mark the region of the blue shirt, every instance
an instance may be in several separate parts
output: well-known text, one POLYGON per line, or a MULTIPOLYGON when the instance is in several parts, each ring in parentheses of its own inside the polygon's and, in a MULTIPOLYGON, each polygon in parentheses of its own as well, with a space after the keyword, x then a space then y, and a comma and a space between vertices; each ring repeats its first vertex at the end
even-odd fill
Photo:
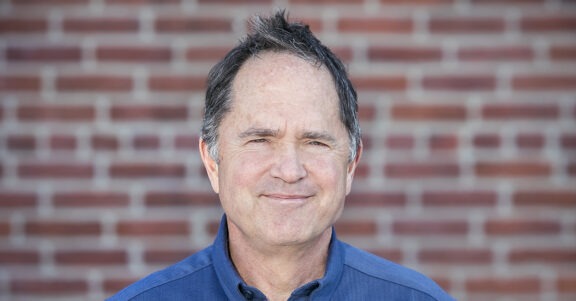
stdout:
MULTIPOLYGON (((330 245, 325 274, 323 278, 312 281, 295 290, 289 300, 371 300, 410 301, 454 301, 437 284, 424 275, 351 246, 338 240, 333 233, 330 245)), ((265 296, 256 288, 248 286, 241 278, 234 267, 228 254, 226 217, 223 216, 218 233, 213 245, 163 270, 156 272, 129 286, 110 298, 109 301, 130 300, 172 300, 266 300, 265 296)))

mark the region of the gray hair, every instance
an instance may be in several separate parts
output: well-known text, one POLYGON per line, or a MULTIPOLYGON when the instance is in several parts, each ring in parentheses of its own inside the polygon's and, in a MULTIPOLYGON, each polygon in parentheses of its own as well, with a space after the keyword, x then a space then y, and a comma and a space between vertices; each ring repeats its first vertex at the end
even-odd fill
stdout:
POLYGON ((208 75, 204 114, 201 137, 207 145, 211 157, 218 162, 218 128, 226 113, 230 110, 232 82, 244 62, 264 51, 287 52, 320 66, 325 66, 332 75, 340 102, 340 117, 348 132, 350 140, 350 160, 354 160, 361 143, 360 128, 357 113, 358 109, 356 92, 340 59, 328 48, 321 43, 311 32, 308 25, 296 22, 288 22, 285 11, 281 10, 269 18, 256 17, 251 20, 251 33, 234 48, 218 63, 212 68, 208 75))

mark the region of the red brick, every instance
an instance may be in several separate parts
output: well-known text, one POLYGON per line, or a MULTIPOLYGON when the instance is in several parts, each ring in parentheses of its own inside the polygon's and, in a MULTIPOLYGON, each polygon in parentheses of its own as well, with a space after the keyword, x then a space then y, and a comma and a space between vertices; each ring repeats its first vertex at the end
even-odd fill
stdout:
POLYGON ((538 293, 541 289, 541 285, 540 281, 537 277, 525 276, 520 276, 513 278, 505 278, 492 275, 485 277, 475 277, 467 279, 465 284, 467 292, 476 293, 490 293, 497 294, 500 296, 504 294, 521 294, 538 293))
POLYGON ((183 178, 186 172, 184 164, 176 163, 116 163, 111 166, 109 172, 111 177, 116 178, 134 178, 157 177, 168 177, 183 178))
POLYGON ((403 76, 376 76, 355 76, 351 78, 355 88, 359 90, 381 90, 385 91, 396 90, 405 90, 407 87, 407 79, 403 76))
POLYGON ((78 221, 72 221, 57 220, 53 221, 30 221, 26 223, 25 228, 26 233, 30 235, 41 236, 63 236, 67 237, 71 236, 100 235, 102 231, 100 224, 98 222, 78 221))
POLYGON ((394 119, 402 120, 423 121, 439 120, 454 121, 460 121, 465 119, 467 115, 466 108, 461 105, 450 105, 414 104, 398 104, 392 106, 391 113, 394 119))
POLYGON ((96 150, 117 150, 119 146, 119 142, 117 138, 117 137, 110 135, 95 135, 91 137, 91 144, 93 149, 96 150))
POLYGON ((35 193, 21 192, 16 192, 2 191, 0 194, 0 208, 6 209, 9 208, 18 208, 35 207, 37 204, 37 196, 35 193))
POLYGON ((13 294, 24 295, 31 295, 48 296, 61 295, 84 294, 88 292, 88 284, 83 280, 55 279, 49 278, 51 279, 13 279, 10 283, 10 290, 13 294))
POLYGON ((1 221, 0 222, 0 234, 1 236, 5 236, 9 235, 11 231, 11 227, 9 223, 1 221))
POLYGON ((507 120, 514 119, 528 119, 532 120, 537 119, 554 119, 559 117, 559 108, 555 105, 541 104, 543 105, 523 104, 486 104, 482 109, 482 116, 486 119, 503 119, 507 120))
POLYGON ((148 83, 149 89, 153 91, 194 91, 203 90, 205 86, 206 79, 202 76, 174 75, 168 76, 150 76, 148 83))
POLYGON ((456 264, 460 265, 465 264, 489 264, 492 262, 493 258, 492 252, 488 249, 466 249, 462 248, 456 249, 451 249, 444 248, 440 249, 427 249, 421 250, 418 254, 419 262, 431 264, 456 264))
POLYGON ((308 0, 289 0, 290 3, 295 4, 306 4, 311 5, 309 4, 319 5, 324 4, 328 5, 333 4, 357 4, 355 5, 361 4, 365 1, 363 0, 317 0, 313 2, 311 2, 308 0))
POLYGON ((497 201, 497 196, 495 192, 487 191, 424 191, 422 195, 422 202, 424 206, 443 206, 455 208, 460 207, 490 207, 495 205, 497 201))
POLYGON ((222 59, 228 52, 232 47, 228 46, 229 47, 207 46, 194 45, 187 49, 186 53, 186 57, 188 61, 208 61, 213 60, 213 61, 222 59))
POLYGON ((219 200, 217 194, 194 192, 169 192, 149 191, 145 197, 145 202, 147 206, 156 207, 170 207, 193 206, 215 206, 219 204, 219 200))
POLYGON ((429 30, 433 33, 446 33, 450 34, 454 33, 463 34, 473 34, 480 33, 484 34, 489 33, 503 33, 505 28, 505 23, 502 18, 494 17, 438 17, 432 16, 429 22, 429 30))
POLYGON ((524 134, 522 133, 517 135, 516 139, 516 143, 519 148, 539 149, 544 147, 545 141, 545 137, 541 134, 524 134))
POLYGON ((447 163, 409 162, 411 163, 390 163, 385 166, 384 171, 386 177, 393 178, 419 178, 442 177, 457 177, 459 174, 459 168, 457 164, 447 163))
POLYGON ((182 121, 188 118, 188 108, 184 105, 134 105, 130 106, 126 105, 114 105, 111 109, 110 114, 111 118, 116 121, 130 121, 139 120, 162 121, 182 121))
POLYGON ((68 151, 74 150, 77 148, 77 144, 76 137, 69 135, 55 135, 50 137, 49 144, 50 144, 50 148, 54 150, 70 150, 68 151))
POLYGON ((33 250, 17 250, 12 249, 10 250, 0 250, 0 264, 5 265, 35 265, 40 263, 40 257, 37 251, 33 250))
POLYGON ((137 5, 141 6, 156 5, 173 5, 181 3, 182 0, 105 0, 107 5, 137 5))
POLYGON ((476 46, 474 47, 466 47, 458 50, 458 57, 460 60, 471 61, 524 61, 533 60, 534 54, 531 48, 527 46, 476 46))
POLYGON ((401 250, 397 249, 389 249, 377 248, 379 249, 369 248, 371 249, 367 249, 367 251, 375 255, 388 260, 395 262, 401 262, 404 258, 403 253, 401 250))
POLYGON ((563 147, 561 148, 570 149, 576 149, 576 134, 562 134, 560 138, 560 145, 563 147))
POLYGON ((22 178, 49 178, 53 179, 56 178, 60 179, 64 178, 83 179, 91 178, 94 174, 94 169, 91 164, 75 163, 21 163, 18 167, 18 175, 22 178))
POLYGON ((42 33, 47 31, 48 25, 47 20, 43 19, 24 18, 14 17, 8 17, 4 16, 0 21, 0 34, 14 34, 37 33, 42 33))
MULTIPOLYGON (((134 278, 128 278, 130 279, 123 278, 121 279, 107 277, 103 281, 102 287, 107 294, 110 294, 118 292, 129 285, 135 282, 140 279, 134 278)), ((136 1, 150 1, 148 0, 133 0, 136 1)), ((134 1, 132 0, 122 0, 125 1, 134 1)), ((115 0, 113 1, 117 1, 119 0, 115 0)))
POLYGON ((31 151, 35 150, 37 145, 35 136, 31 135, 11 135, 7 137, 6 141, 6 145, 7 149, 11 150, 20 151, 31 151))
POLYGON ((353 50, 351 47, 343 46, 329 46, 335 55, 341 60, 345 63, 348 63, 352 61, 353 57, 353 50))
POLYGON ((517 5, 528 4, 541 4, 546 0, 471 0, 471 3, 475 5, 481 5, 485 4, 494 5, 508 5, 513 4, 517 5))
POLYGON ((100 207, 104 208, 117 207, 126 207, 129 203, 129 196, 125 193, 115 192, 80 191, 82 192, 56 192, 53 197, 53 203, 55 207, 77 207, 81 208, 92 207, 100 207))
POLYGON ((346 199, 346 206, 363 207, 401 207, 406 205, 406 197, 404 193, 400 192, 381 192, 375 193, 363 192, 354 192, 349 195, 346 199))
POLYGON ((550 164, 546 162, 524 161, 489 162, 485 161, 483 162, 478 162, 475 167, 476 175, 480 177, 522 177, 545 176, 549 176, 551 173, 551 168, 550 164))
POLYGON ((117 225, 116 232, 121 236, 146 236, 159 235, 163 236, 168 235, 189 235, 189 227, 186 221, 171 220, 163 221, 153 221, 147 220, 145 221, 120 221, 117 225))
POLYGON ((495 148, 500 147, 501 143, 501 139, 499 135, 497 134, 476 134, 473 138, 473 145, 477 148, 495 148))
POLYGON ((218 4, 235 5, 239 5, 260 4, 272 4, 272 0, 198 0, 198 3, 203 4, 218 4))
POLYGON ((358 117, 361 122, 366 121, 373 121, 376 116, 376 110, 377 110, 374 105, 370 104, 363 104, 359 105, 358 113, 358 117))
POLYGON ((213 222, 208 222, 206 225, 206 232, 211 236, 215 236, 219 228, 220 223, 217 221, 211 221, 213 222))
POLYGON ((84 5, 88 4, 89 0, 12 0, 12 4, 16 6, 23 5, 23 6, 34 5, 42 6, 61 5, 84 5))
POLYGON ((230 32, 232 29, 232 25, 231 20, 222 18, 185 17, 169 17, 161 16, 156 19, 155 26, 156 31, 160 33, 175 33, 198 32, 204 33, 225 32, 230 32))
POLYGON ((576 276, 561 276, 556 279, 556 289, 560 292, 569 292, 576 293, 576 276))
POLYGON ((413 137, 409 135, 393 134, 389 135, 385 138, 385 144, 386 148, 397 150, 403 150, 410 149, 414 148, 415 142, 413 137))
POLYGON ((168 62, 172 57, 172 53, 170 47, 158 46, 102 46, 96 49, 96 59, 103 61, 117 61, 121 63, 126 62, 138 61, 139 62, 168 62))
POLYGON ((422 88, 430 90, 450 90, 459 91, 482 90, 493 90, 496 86, 496 78, 492 75, 470 75, 463 74, 459 75, 429 75, 424 77, 422 81, 422 88))
POLYGON ((450 221, 446 220, 426 221, 420 219, 416 220, 399 220, 394 222, 392 228, 394 233, 398 235, 405 235, 407 236, 414 235, 464 235, 468 233, 468 226, 467 222, 459 220, 454 220, 450 221))
POLYGON ((542 15, 538 16, 526 16, 522 18, 520 22, 520 26, 521 30, 528 32, 564 32, 568 34, 572 34, 575 29, 576 31, 576 18, 572 15, 542 15))
POLYGON ((35 75, 0 75, 0 92, 5 91, 40 91, 40 78, 35 75))
POLYGON ((131 76, 117 75, 67 75, 58 77, 56 81, 56 87, 59 91, 66 92, 70 92, 81 91, 86 92, 90 91, 107 92, 126 92, 132 90, 133 84, 131 76))
POLYGON ((133 145, 134 149, 159 149, 160 147, 160 137, 156 136, 148 135, 139 135, 134 137, 133 138, 133 145))
POLYGON ((410 18, 376 18, 366 17, 358 18, 346 17, 340 19, 338 22, 338 30, 343 33, 410 33, 413 29, 414 25, 410 18))
POLYGON ((576 191, 564 190, 555 189, 555 190, 549 189, 551 190, 526 190, 516 191, 513 196, 513 201, 515 206, 539 206, 549 208, 566 207, 570 208, 576 206, 576 191))
POLYGON ((134 18, 116 18, 100 17, 102 18, 94 17, 86 17, 82 18, 64 18, 62 25, 63 32, 74 33, 99 33, 97 32, 106 33, 136 33, 139 28, 138 20, 134 18))
POLYGON ((50 121, 69 122, 92 121, 95 117, 95 109, 89 105, 23 105, 18 108, 17 113, 19 119, 27 121, 32 121, 41 122, 50 121))
POLYGON ((430 149, 434 151, 435 150, 451 150, 453 151, 457 149, 459 144, 459 140, 457 135, 449 134, 432 134, 428 139, 428 144, 430 149))
POLYGON ((550 47, 549 52, 549 57, 553 60, 565 61, 566 60, 576 60, 576 45, 554 45, 550 47))
POLYGON ((78 62, 81 58, 81 51, 79 47, 73 46, 35 46, 23 47, 9 46, 6 50, 5 56, 7 61, 24 62, 32 61, 35 62, 78 62))
POLYGON ((433 61, 438 61, 442 59, 442 50, 437 47, 405 47, 383 46, 373 46, 368 49, 368 58, 372 61, 399 61, 410 62, 433 61))
POLYGON ((144 261, 149 264, 161 264, 165 265, 173 263, 178 262, 189 256, 195 252, 189 249, 180 250, 170 249, 166 249, 164 250, 146 250, 144 254, 144 261))
POLYGON ((569 249, 551 248, 547 248, 529 249, 514 249, 509 252, 508 260, 512 263, 545 263, 568 264, 572 264, 576 262, 576 249, 569 249))
POLYGON ((492 219, 487 221, 484 227, 487 234, 492 235, 549 235, 558 234, 561 230, 561 226, 558 221, 548 220, 518 219, 492 219))
POLYGON ((454 0, 404 0, 400 1, 396 0, 379 0, 380 3, 384 5, 441 5, 450 4, 454 3, 454 0))
POLYGON ((528 90, 532 91, 549 90, 558 90, 569 89, 571 90, 576 89, 576 76, 566 75, 518 75, 512 78, 512 88, 518 90, 528 90))
POLYGON ((572 163, 567 164, 567 166, 566 170, 568 174, 568 175, 572 176, 576 176, 576 162, 572 162, 572 163))
POLYGON ((371 166, 370 166, 367 164, 361 162, 356 168, 355 173, 355 175, 354 173, 356 179, 366 179, 369 174, 370 174, 371 166))
POLYGON ((377 226, 375 222, 371 220, 353 220, 355 221, 348 220, 344 220, 340 219, 340 220, 336 222, 335 226, 336 232, 340 235, 375 235, 377 232, 377 226))
POLYGON ((70 265, 91 266, 95 265, 99 266, 104 265, 123 265, 127 263, 128 257, 126 252, 121 250, 83 250, 79 251, 66 250, 62 251, 57 251, 54 255, 54 260, 56 264, 63 265, 70 265))
POLYGON ((180 149, 187 149, 198 150, 199 142, 199 136, 197 135, 177 135, 174 140, 174 144, 175 148, 180 149))

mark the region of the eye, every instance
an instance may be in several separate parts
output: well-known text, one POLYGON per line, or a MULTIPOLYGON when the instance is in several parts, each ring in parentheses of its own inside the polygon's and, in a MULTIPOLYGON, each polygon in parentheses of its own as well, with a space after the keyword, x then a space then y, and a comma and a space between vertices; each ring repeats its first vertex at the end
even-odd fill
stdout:
POLYGON ((314 140, 310 141, 309 140, 308 144, 314 146, 328 147, 328 145, 320 141, 314 140))
POLYGON ((253 139, 248 141, 248 143, 264 143, 268 142, 268 140, 264 138, 260 138, 256 139, 253 139))

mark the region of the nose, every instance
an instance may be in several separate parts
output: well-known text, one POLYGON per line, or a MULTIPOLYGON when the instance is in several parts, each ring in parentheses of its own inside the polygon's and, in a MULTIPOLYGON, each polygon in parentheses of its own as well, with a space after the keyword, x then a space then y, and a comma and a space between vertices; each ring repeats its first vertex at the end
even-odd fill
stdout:
POLYGON ((307 171, 302 161, 298 151, 295 146, 282 146, 276 153, 274 158, 275 162, 270 172, 273 177, 278 178, 282 180, 287 183, 295 183, 299 181, 307 176, 307 171))

